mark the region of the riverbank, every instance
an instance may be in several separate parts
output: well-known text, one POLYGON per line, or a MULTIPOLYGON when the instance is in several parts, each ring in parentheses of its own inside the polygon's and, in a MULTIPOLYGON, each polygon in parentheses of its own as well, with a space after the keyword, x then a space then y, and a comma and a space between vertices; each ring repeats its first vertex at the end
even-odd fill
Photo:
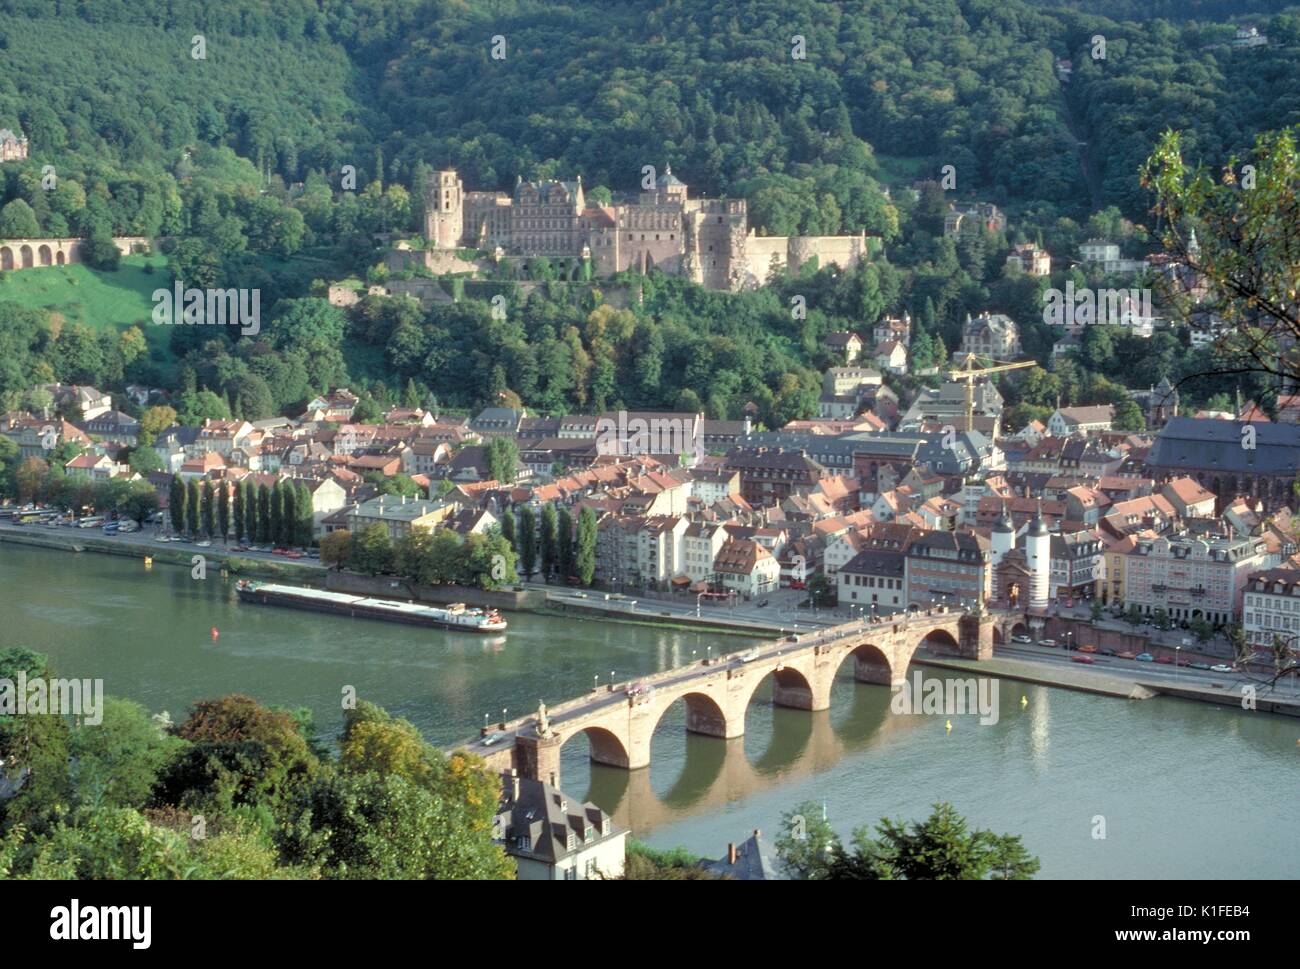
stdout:
MULTIPOLYGON (((995 677, 1099 695, 1129 699, 1147 699, 1161 695, 1243 709, 1243 683, 1220 683, 1198 684, 1193 682, 1173 683, 1133 674, 1097 670, 1083 665, 1066 667, 1044 662, 999 658, 977 661, 918 652, 913 660, 916 664, 982 676, 995 677)), ((1293 697, 1256 693, 1253 710, 1300 718, 1300 696, 1293 697)))
POLYGON ((194 556, 202 555, 205 561, 233 574, 284 579, 306 582, 319 581, 323 570, 319 564, 286 560, 270 560, 243 555, 218 546, 203 548, 190 544, 156 543, 133 541, 45 529, 38 526, 0 527, 0 544, 18 545, 76 553, 80 552, 105 554, 143 562, 146 558, 155 563, 192 567, 194 556))
MULTIPOLYGON (((688 612, 663 607, 669 604, 653 600, 642 600, 631 606, 629 600, 605 600, 602 593, 590 593, 590 598, 577 598, 571 593, 557 591, 545 593, 545 611, 556 616, 579 615, 590 618, 594 616, 606 621, 710 631, 733 635, 778 637, 792 631, 795 627, 791 624, 768 623, 740 618, 702 615, 698 617, 688 612)), ((807 631, 815 627, 811 624, 804 624, 800 629, 807 631)))

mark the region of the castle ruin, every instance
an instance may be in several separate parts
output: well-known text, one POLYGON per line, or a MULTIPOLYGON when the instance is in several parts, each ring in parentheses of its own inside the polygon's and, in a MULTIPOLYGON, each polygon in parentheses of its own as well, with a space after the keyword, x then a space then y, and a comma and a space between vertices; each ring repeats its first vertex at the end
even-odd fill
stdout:
POLYGON ((774 272, 786 268, 796 272, 810 258, 849 269, 870 256, 867 235, 822 237, 759 236, 749 227, 744 199, 690 199, 686 184, 672 174, 670 165, 655 180, 652 188, 641 192, 635 203, 603 205, 587 204, 580 175, 575 181, 517 181, 513 195, 500 192, 467 192, 455 170, 436 171, 425 185, 425 236, 432 251, 471 248, 525 257, 590 259, 594 276, 609 276, 629 269, 645 273, 652 269, 687 277, 709 289, 734 291, 764 285, 774 272))

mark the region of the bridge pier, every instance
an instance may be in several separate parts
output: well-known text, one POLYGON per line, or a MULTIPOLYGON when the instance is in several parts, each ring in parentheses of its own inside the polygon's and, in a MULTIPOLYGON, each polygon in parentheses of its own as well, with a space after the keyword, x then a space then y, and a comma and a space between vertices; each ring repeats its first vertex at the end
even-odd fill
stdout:
MULTIPOLYGON (((532 734, 519 733, 515 739, 515 754, 516 768, 522 777, 542 781, 559 788, 560 776, 560 749, 563 741, 558 734, 543 738, 532 734)), ((593 741, 592 748, 594 760, 596 747, 593 741)))
POLYGON ((993 658, 993 631, 996 619, 986 611, 979 614, 964 614, 959 621, 959 651, 961 656, 971 659, 984 660, 993 658))

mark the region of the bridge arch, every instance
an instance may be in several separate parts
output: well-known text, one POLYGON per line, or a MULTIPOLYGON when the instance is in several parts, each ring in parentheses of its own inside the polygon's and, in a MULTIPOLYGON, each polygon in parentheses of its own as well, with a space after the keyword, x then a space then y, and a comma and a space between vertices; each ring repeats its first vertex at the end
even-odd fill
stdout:
POLYGON ((816 709, 813 705, 815 691, 807 675, 794 664, 788 664, 782 661, 776 667, 757 677, 753 677, 744 693, 739 714, 743 720, 759 688, 770 678, 772 683, 772 701, 774 705, 806 710, 816 709))
POLYGON ((37 250, 37 254, 39 265, 43 267, 50 267, 53 263, 53 254, 48 244, 41 244, 37 250))
POLYGON ((33 251, 30 245, 25 244, 20 247, 20 257, 22 268, 32 268, 34 263, 34 258, 33 251))
POLYGON ((655 715, 649 732, 652 739, 667 712, 679 702, 684 702, 686 706, 686 723, 685 728, 687 732, 725 738, 739 734, 743 729, 743 722, 738 730, 732 731, 726 715, 718 701, 702 691, 691 691, 675 697, 669 702, 662 705, 655 715))
POLYGON ((894 664, 887 650, 871 642, 865 642, 844 650, 835 662, 835 667, 830 678, 832 682, 839 674, 844 664, 852 657, 854 679, 860 682, 882 685, 889 685, 895 675, 902 676, 902 670, 894 671, 894 664))
POLYGON ((11 270, 15 268, 15 258, 13 250, 8 246, 0 246, 0 270, 11 270))
POLYGON ((603 727, 590 726, 573 731, 562 739, 561 748, 579 734, 585 734, 589 745, 591 761, 602 764, 627 769, 631 762, 625 741, 615 733, 603 727))

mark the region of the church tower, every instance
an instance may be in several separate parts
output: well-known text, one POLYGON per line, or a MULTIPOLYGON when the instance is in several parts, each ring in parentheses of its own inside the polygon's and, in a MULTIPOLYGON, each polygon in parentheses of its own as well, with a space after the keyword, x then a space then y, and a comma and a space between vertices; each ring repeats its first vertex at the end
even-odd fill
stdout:
POLYGON ((425 236, 430 246, 436 249, 453 249, 461 246, 463 230, 463 205, 464 199, 463 184, 454 170, 435 171, 426 182, 424 195, 425 209, 425 236))

